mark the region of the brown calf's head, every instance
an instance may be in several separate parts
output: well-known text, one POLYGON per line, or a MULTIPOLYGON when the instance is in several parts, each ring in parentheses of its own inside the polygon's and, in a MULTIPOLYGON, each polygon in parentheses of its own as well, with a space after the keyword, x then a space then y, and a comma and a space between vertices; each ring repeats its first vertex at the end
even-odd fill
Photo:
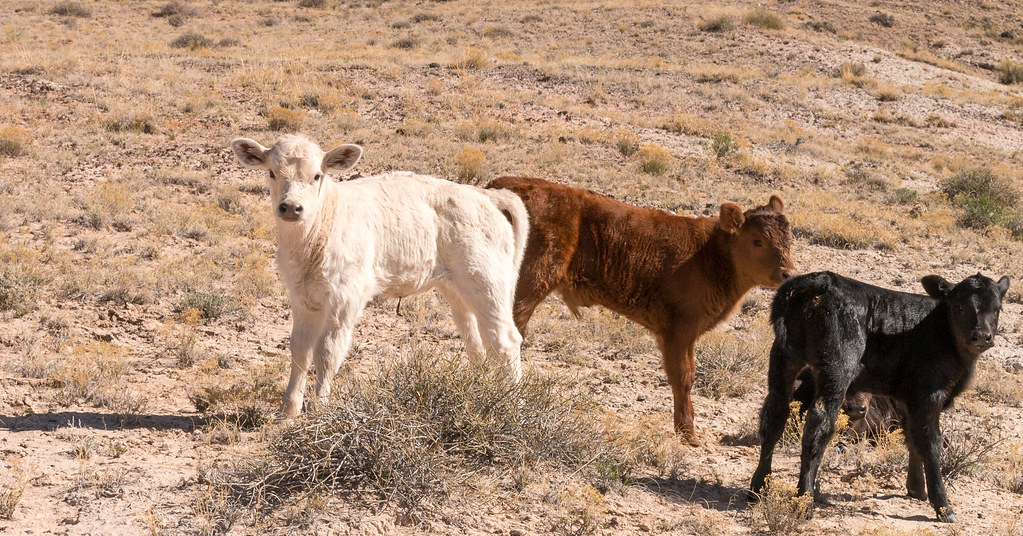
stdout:
POLYGON ((797 275, 798 271, 791 259, 792 234, 788 220, 783 213, 784 204, 781 198, 776 195, 772 195, 767 205, 748 210, 744 214, 738 205, 726 202, 722 204, 719 221, 720 228, 732 236, 731 247, 732 259, 741 278, 752 281, 757 286, 776 287, 789 278, 797 275))
POLYGON ((280 137, 272 148, 267 148, 252 139, 238 138, 232 141, 231 145, 240 163, 249 169, 268 170, 268 182, 275 214, 279 222, 288 224, 307 222, 315 219, 323 191, 327 173, 343 171, 354 166, 362 155, 362 148, 356 145, 342 145, 325 153, 312 141, 301 135, 286 135, 280 137))

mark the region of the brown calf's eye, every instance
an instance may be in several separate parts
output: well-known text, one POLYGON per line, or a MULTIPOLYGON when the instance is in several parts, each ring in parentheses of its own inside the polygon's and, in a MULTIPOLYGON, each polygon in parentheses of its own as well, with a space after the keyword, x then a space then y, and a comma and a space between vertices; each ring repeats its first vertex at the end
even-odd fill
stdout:
POLYGON ((756 247, 762 247, 763 245, 762 241, 759 239, 755 239, 754 242, 753 242, 756 247))

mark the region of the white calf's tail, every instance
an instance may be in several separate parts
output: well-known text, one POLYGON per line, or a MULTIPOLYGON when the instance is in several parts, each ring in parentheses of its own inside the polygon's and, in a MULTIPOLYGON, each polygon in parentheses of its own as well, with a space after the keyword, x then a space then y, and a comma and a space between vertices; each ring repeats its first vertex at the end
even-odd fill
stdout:
POLYGON ((524 256, 529 230, 528 212, 518 195, 508 190, 498 189, 483 189, 482 191, 488 195, 494 204, 510 221, 513 230, 515 254, 514 259, 515 273, 519 272, 524 256))

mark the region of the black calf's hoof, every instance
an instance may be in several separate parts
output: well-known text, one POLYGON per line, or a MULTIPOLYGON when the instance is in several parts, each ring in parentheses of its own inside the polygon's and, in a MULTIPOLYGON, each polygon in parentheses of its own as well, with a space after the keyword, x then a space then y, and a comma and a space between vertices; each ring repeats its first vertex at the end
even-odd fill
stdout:
POLYGON ((946 523, 958 523, 958 520, 951 508, 941 508, 937 510, 939 520, 946 523))
POLYGON ((751 504, 760 503, 760 493, 751 489, 746 491, 747 502, 751 504))

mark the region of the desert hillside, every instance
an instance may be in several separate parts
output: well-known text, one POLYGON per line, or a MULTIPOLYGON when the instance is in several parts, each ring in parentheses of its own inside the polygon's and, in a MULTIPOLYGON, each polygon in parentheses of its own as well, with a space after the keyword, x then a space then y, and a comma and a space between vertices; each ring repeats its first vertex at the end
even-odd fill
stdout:
POLYGON ((1023 3, 1012 1, 792 1, 740 2, 209 0, 4 0, 0 13, 0 534, 567 534, 1023 534, 1023 85, 1023 3), (355 142, 365 149, 358 175, 402 169, 477 185, 502 175, 536 176, 682 215, 716 215, 722 201, 753 208, 780 194, 795 233, 794 259, 801 271, 831 270, 881 286, 920 294, 920 278, 933 272, 955 282, 975 273, 1012 278, 995 347, 983 355, 973 383, 941 420, 946 439, 942 465, 960 524, 938 524, 930 505, 905 495, 906 452, 898 431, 867 442, 838 437, 821 467, 821 503, 812 520, 802 519, 791 494, 800 462, 796 421, 775 458, 774 495, 752 508, 744 496, 757 459, 756 416, 765 393, 771 289, 753 289, 730 319, 699 341, 694 406, 704 445, 692 448, 671 434, 671 397, 654 340, 637 325, 593 307, 578 321, 554 296, 538 310, 523 343, 525 386, 510 395, 467 361, 446 305, 435 295, 372 301, 359 327, 334 400, 321 414, 285 422, 274 419, 288 371, 291 318, 287 295, 274 266, 276 231, 264 174, 241 168, 227 144, 240 135, 265 144, 290 131, 304 133, 325 148, 355 142), (300 479, 292 469, 320 433, 346 452, 374 452, 357 467, 330 458, 300 479), (474 443, 421 441, 437 423, 481 431, 474 443), (405 415, 425 387, 449 395, 405 415))

